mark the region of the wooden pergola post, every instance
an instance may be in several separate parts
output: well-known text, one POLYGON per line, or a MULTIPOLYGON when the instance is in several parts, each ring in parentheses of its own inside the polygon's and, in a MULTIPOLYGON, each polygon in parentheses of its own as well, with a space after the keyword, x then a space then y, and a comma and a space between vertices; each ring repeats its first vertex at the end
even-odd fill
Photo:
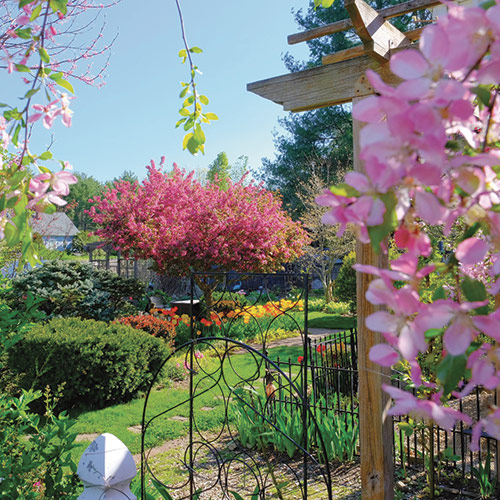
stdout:
MULTIPOLYGON (((361 483, 363 499, 386 500, 394 498, 393 461, 393 427, 392 418, 386 415, 391 400, 382 389, 382 383, 390 383, 390 368, 383 368, 368 360, 371 347, 383 341, 381 333, 370 331, 365 325, 365 319, 377 309, 365 299, 365 294, 373 275, 357 272, 356 277, 357 302, 358 362, 359 400, 360 451, 361 461, 361 483)), ((387 256, 381 253, 376 254, 370 244, 363 244, 358 241, 356 247, 356 259, 358 263, 382 267, 387 266, 387 256)), ((353 166, 355 171, 364 173, 364 166, 359 157, 359 137, 362 126, 360 122, 353 120, 353 166)), ((358 97, 353 98, 353 105, 374 92, 365 77, 361 77, 355 87, 355 93, 358 97)))
MULTIPOLYGON (((282 105, 284 110, 297 112, 351 102, 355 103, 373 92, 364 75, 368 69, 376 71, 387 84, 396 84, 400 82, 390 71, 388 62, 391 55, 395 51, 407 48, 420 37, 421 29, 402 33, 387 21, 393 17, 438 5, 437 0, 413 0, 377 11, 361 0, 345 0, 345 6, 350 18, 301 33, 289 36, 288 41, 292 44, 355 28, 362 44, 324 57, 321 66, 248 84, 248 90, 282 105)), ((394 498, 393 473, 393 428, 392 419, 386 417, 389 401, 382 389, 383 378, 389 384, 389 373, 369 361, 369 351, 373 345, 382 341, 381 335, 366 329, 365 318, 376 310, 366 301, 365 294, 371 277, 361 273, 357 277, 358 327, 359 403, 362 495, 364 500, 385 500, 394 498)), ((386 265, 385 257, 374 253, 370 246, 357 244, 357 262, 364 264, 386 265)), ((353 124, 354 148, 354 169, 362 173, 363 167, 359 157, 359 134, 361 125, 354 120, 353 124)))

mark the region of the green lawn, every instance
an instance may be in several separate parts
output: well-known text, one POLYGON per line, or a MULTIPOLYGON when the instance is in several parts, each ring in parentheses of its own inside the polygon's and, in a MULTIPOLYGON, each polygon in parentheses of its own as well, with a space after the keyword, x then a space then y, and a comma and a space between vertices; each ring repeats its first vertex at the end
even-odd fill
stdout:
MULTIPOLYGON (((79 434, 90 434, 107 432, 113 434, 126 444, 133 454, 140 452, 140 426, 145 398, 141 397, 128 403, 116 405, 100 410, 88 411, 75 415, 78 421, 73 430, 79 434), (134 427, 136 432, 128 429, 134 427)), ((172 420, 172 417, 188 417, 190 411, 187 385, 177 384, 151 392, 148 404, 148 416, 152 417, 170 408, 176 408, 157 418, 146 435, 146 446, 150 448, 163 442, 184 436, 188 433, 188 421, 172 420)), ((196 396, 193 402, 196 416, 196 425, 200 431, 217 430, 224 419, 225 410, 224 401, 221 397, 221 389, 213 386, 213 380, 199 373, 194 378, 197 387, 196 396)), ((258 380, 253 385, 262 390, 263 371, 256 373, 256 363, 253 355, 235 354, 226 359, 222 371, 225 381, 221 385, 230 386, 247 385, 243 379, 252 376, 258 380)), ((308 326, 320 328, 345 329, 353 327, 355 319, 317 312, 311 312, 308 326)), ((296 360, 302 353, 302 348, 298 346, 283 346, 270 349, 269 356, 272 360, 296 360)), ((220 365, 219 360, 207 357, 202 360, 202 365, 206 372, 213 373, 215 377, 221 373, 216 371, 220 365)), ((77 460, 91 440, 79 442, 73 453, 77 460)), ((223 394, 228 395, 229 390, 226 386, 223 394)), ((183 359, 174 360, 182 365, 183 359)))
POLYGON ((356 317, 347 317, 338 315, 322 313, 323 312, 310 312, 309 315, 309 319, 308 324, 309 328, 318 328, 341 329, 350 329, 356 327, 356 317))
MULTIPOLYGON (((217 371, 220 365, 219 359, 202 359, 202 366, 206 373, 200 372, 193 378, 196 387, 194 403, 197 428, 201 431, 219 430, 225 414, 224 401, 221 396, 229 393, 228 387, 247 386, 246 378, 250 377, 257 380, 251 384, 257 389, 263 390, 262 379, 264 373, 262 368, 258 373, 255 358, 248 354, 234 354, 224 361, 222 372, 217 371), (221 382, 222 389, 212 381, 222 373, 224 378, 221 382), (213 378, 207 377, 205 373, 212 374, 213 378)), ((140 426, 145 399, 143 397, 124 404, 115 405, 104 409, 84 412, 76 415, 77 423, 73 430, 79 434, 88 434, 108 432, 113 434, 126 444, 133 454, 140 452, 140 426), (135 427, 138 432, 130 431, 129 427, 135 427)), ((172 417, 189 417, 189 393, 186 385, 179 384, 177 388, 173 386, 152 391, 148 403, 148 414, 149 418, 171 408, 176 407, 155 420, 146 436, 146 444, 148 448, 188 434, 188 421, 172 420, 172 417)), ((276 360, 278 356, 282 359, 294 358, 301 353, 301 347, 280 347, 269 350, 271 359, 276 360)), ((80 442, 72 454, 79 458, 91 440, 80 442)))

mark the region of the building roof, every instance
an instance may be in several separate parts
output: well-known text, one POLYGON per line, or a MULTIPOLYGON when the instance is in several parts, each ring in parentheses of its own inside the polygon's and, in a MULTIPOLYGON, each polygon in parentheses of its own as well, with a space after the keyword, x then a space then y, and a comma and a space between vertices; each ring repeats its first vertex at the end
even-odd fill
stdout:
POLYGON ((80 232, 64 212, 57 212, 53 214, 37 213, 32 220, 32 226, 33 232, 45 237, 63 236, 64 237, 74 236, 80 232))

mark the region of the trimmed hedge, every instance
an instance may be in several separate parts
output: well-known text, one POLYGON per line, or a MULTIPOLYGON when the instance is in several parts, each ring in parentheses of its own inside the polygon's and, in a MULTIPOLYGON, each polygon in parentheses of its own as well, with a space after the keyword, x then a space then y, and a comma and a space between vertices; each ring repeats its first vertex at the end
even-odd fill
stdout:
POLYGON ((121 324, 109 324, 92 320, 81 320, 77 318, 57 318, 44 325, 37 325, 20 341, 12 347, 9 353, 8 363, 11 369, 20 375, 20 385, 25 388, 33 387, 42 390, 48 385, 55 391, 60 384, 65 384, 59 403, 59 409, 82 408, 100 408, 107 405, 130 400, 139 392, 147 389, 159 367, 169 354, 169 350, 165 342, 146 333, 121 324))
POLYGON ((96 269, 89 263, 56 260, 47 262, 41 266, 25 272, 12 280, 12 289, 6 296, 13 308, 22 309, 25 296, 30 292, 40 301, 39 308, 46 313, 48 318, 59 317, 80 317, 84 319, 92 319, 109 321, 122 314, 129 314, 135 312, 135 308, 131 303, 130 299, 139 299, 144 294, 144 284, 134 279, 124 278, 110 272, 96 269))

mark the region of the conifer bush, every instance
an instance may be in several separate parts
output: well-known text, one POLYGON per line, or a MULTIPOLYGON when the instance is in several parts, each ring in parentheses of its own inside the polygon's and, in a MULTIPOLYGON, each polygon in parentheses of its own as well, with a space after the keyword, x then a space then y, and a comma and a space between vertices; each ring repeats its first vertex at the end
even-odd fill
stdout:
POLYGON ((126 325, 73 318, 55 318, 45 325, 37 325, 9 350, 8 363, 10 368, 20 376, 20 385, 25 388, 43 389, 49 385, 55 392, 60 385, 64 385, 59 404, 59 409, 80 408, 99 408, 111 404, 128 401, 140 392, 147 389, 159 367, 169 354, 169 350, 164 341, 144 332, 136 330, 126 325))
POLYGON ((144 294, 144 285, 135 279, 125 278, 110 272, 96 269, 88 263, 56 260, 45 263, 41 266, 23 273, 12 281, 12 288, 7 298, 12 306, 19 309, 23 308, 24 299, 30 291, 36 299, 41 299, 39 309, 45 312, 48 318, 61 317, 79 317, 83 319, 93 319, 107 321, 113 320, 119 315, 136 312, 132 302, 139 299, 144 294))

